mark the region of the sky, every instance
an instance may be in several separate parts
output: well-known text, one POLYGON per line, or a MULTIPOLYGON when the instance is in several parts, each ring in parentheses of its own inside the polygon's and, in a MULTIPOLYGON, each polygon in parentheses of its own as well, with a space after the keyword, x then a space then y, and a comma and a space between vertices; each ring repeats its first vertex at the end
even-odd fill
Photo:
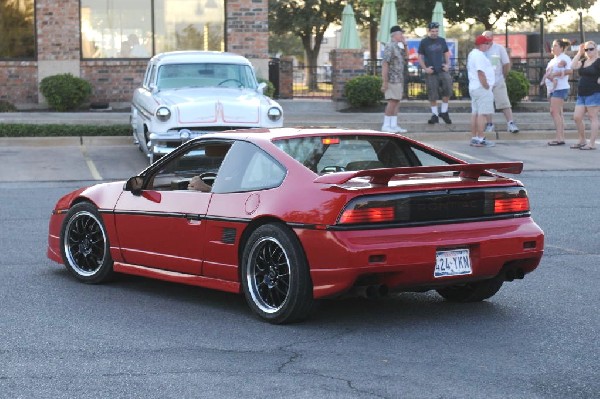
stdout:
MULTIPOLYGON (((553 26, 567 25, 574 20, 579 18, 578 11, 569 11, 555 18, 552 22, 548 24, 548 30, 552 30, 553 26)), ((596 22, 600 24, 600 0, 598 0, 589 10, 583 11, 583 16, 591 16, 596 18, 596 22)))

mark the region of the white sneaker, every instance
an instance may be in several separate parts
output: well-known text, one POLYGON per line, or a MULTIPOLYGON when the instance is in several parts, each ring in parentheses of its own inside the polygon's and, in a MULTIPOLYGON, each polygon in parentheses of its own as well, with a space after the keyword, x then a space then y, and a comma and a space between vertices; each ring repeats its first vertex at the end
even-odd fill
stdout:
POLYGON ((515 123, 511 121, 511 122, 508 123, 507 128, 508 132, 513 133, 515 134, 519 132, 519 129, 515 123))
POLYGON ((484 130, 484 133, 491 133, 495 132, 495 127, 493 123, 487 123, 484 130))
POLYGON ((470 142, 470 145, 476 147, 491 147, 495 146, 495 142, 487 141, 485 138, 473 137, 470 142))
POLYGON ((385 132, 398 133, 405 133, 408 131, 405 129, 400 128, 402 127, 396 126, 391 125, 389 126, 382 126, 382 127, 381 131, 385 132))

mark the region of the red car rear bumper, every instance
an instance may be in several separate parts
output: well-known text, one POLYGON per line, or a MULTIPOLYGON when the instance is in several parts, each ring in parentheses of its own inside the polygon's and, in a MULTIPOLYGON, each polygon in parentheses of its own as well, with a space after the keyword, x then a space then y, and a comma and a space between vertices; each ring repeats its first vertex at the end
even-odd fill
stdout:
POLYGON ((497 275, 507 266, 518 268, 525 274, 535 269, 541 260, 544 244, 544 233, 530 217, 514 219, 418 227, 366 230, 338 231, 298 230, 298 234, 306 252, 311 272, 315 298, 333 296, 343 293, 352 287, 362 277, 392 289, 419 290, 490 278, 497 275), (469 275, 434 278, 436 251, 445 249, 469 249, 472 271, 469 275))

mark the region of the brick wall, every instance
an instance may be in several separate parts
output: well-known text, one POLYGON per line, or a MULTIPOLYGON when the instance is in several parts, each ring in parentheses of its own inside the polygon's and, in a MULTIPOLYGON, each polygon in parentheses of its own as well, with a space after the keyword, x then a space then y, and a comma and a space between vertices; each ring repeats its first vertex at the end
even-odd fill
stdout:
POLYGON ((293 98, 293 57, 282 57, 279 64, 279 98, 284 99, 289 99, 293 98))
MULTIPOLYGON (((94 88, 90 102, 129 102, 135 89, 141 84, 147 61, 81 61, 80 40, 79 0, 36 0, 37 61, 18 62, 14 61, 0 61, 0 99, 9 101, 27 108, 37 104, 40 100, 38 93, 38 80, 51 74, 71 73, 89 81, 94 88)), ((268 0, 227 0, 226 25, 227 50, 247 57, 251 59, 268 61, 268 0)))
POLYGON ((226 20, 227 50, 234 53, 242 55, 248 58, 257 58, 268 59, 268 0, 227 0, 226 20))
POLYGON ((365 71, 363 52, 362 50, 346 49, 335 49, 330 52, 330 57, 332 65, 332 73, 333 83, 332 100, 337 101, 344 99, 344 86, 347 81, 357 76, 364 75, 365 71))
POLYGON ((147 64, 147 60, 133 61, 105 61, 82 61, 81 66, 81 77, 91 83, 93 87, 92 95, 90 98, 90 103, 130 102, 132 98, 134 90, 141 86, 147 64))
POLYGON ((0 100, 8 101, 14 104, 38 104, 37 74, 37 63, 32 61, 4 61, 0 63, 0 86, 3 90, 0 90, 0 100))
POLYGON ((80 38, 79 15, 79 1, 75 0, 36 0, 36 21, 38 61, 45 60, 61 61, 62 60, 78 60, 80 57, 80 38))

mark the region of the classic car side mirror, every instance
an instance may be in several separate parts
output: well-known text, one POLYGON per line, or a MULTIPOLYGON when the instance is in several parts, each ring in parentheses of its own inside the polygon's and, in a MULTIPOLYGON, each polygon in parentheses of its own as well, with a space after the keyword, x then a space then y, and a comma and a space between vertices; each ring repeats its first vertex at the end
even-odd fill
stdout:
POLYGON ((141 194, 144 180, 142 176, 134 176, 127 180, 125 184, 124 189, 126 191, 130 191, 133 195, 138 196, 141 194))
POLYGON ((153 93, 157 93, 159 90, 157 85, 153 83, 152 82, 149 86, 150 91, 153 93))
POLYGON ((261 82, 257 87, 256 91, 262 94, 264 94, 264 91, 267 86, 267 84, 265 82, 261 82))

